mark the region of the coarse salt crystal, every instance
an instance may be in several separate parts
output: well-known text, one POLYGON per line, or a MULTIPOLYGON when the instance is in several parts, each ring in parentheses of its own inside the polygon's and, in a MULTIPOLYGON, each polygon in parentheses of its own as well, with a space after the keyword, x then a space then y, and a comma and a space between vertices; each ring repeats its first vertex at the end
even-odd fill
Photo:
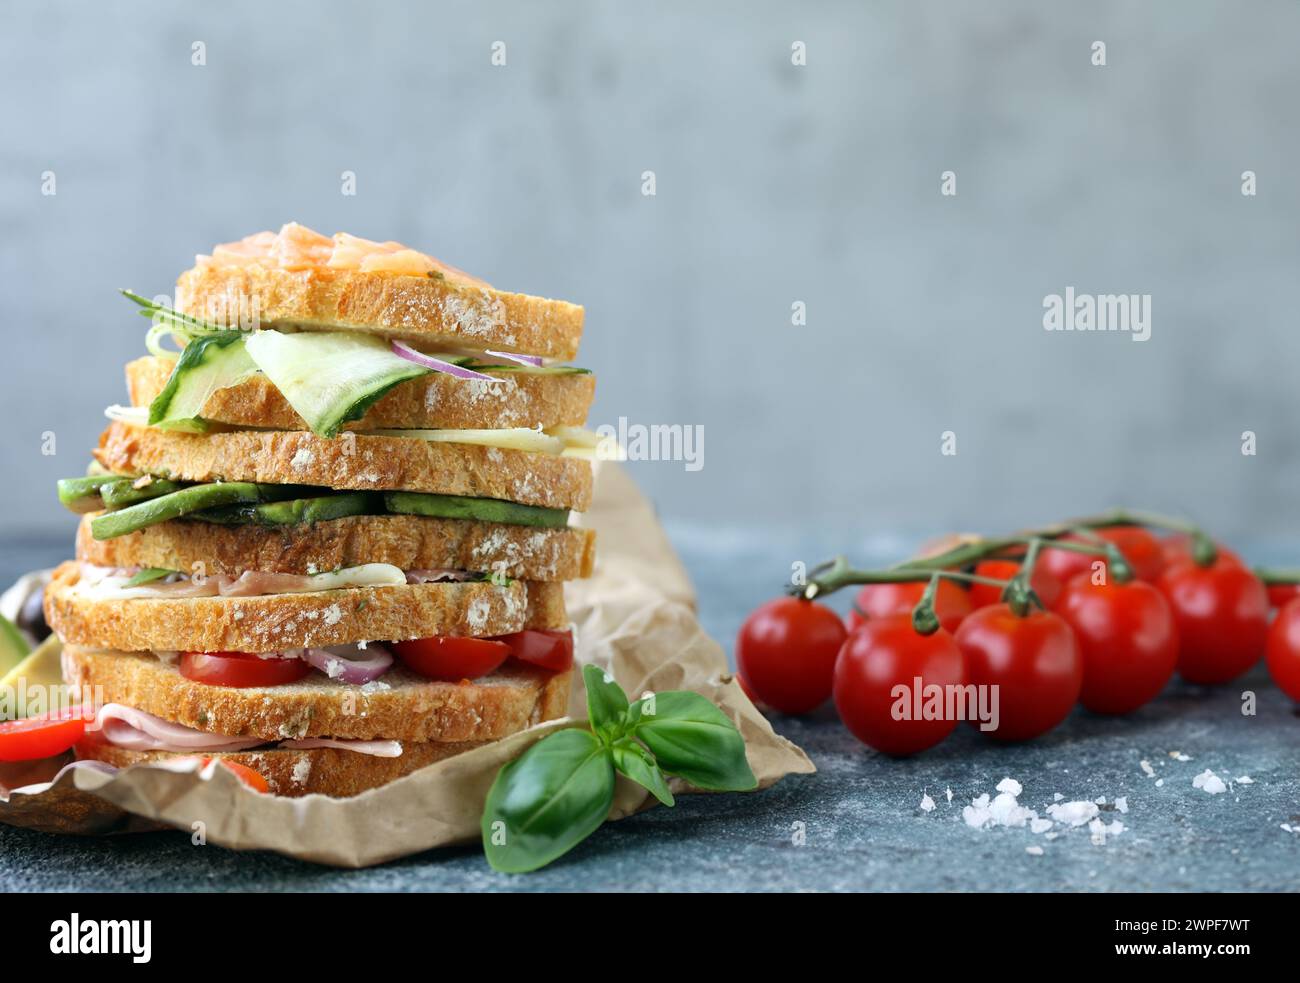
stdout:
POLYGON ((1247 775, 1245 776, 1240 776, 1235 780, 1237 784, 1246 785, 1254 784, 1253 778, 1247 775))
POLYGON ((1063 794, 1058 792, 1053 794, 1053 802, 1061 802, 1064 798, 1063 794))
POLYGON ((1193 760, 1191 756, 1185 754, 1180 751, 1170 751, 1168 754, 1170 758, 1182 762, 1193 760))
POLYGON ((1116 798, 1114 803, 1116 808, 1120 813, 1125 814, 1128 812, 1128 806, 1126 797, 1121 796, 1116 798))
POLYGON ((1021 783, 1009 777, 1004 777, 995 787, 996 791, 1008 794, 1014 797, 1020 795, 1023 791, 1021 783))
POLYGON ((945 788, 945 795, 948 803, 951 803, 954 796, 951 788, 945 788))
POLYGON ((1040 846, 1029 846, 1025 848, 1027 854, 1038 856, 1044 855, 1044 849, 1040 846))
POLYGON ((1207 769, 1202 773, 1194 777, 1192 784, 1194 788, 1198 788, 1211 795, 1226 792, 1226 785, 1212 770, 1207 769))
POLYGON ((1035 818, 1030 821, 1030 828, 1031 832, 1036 834, 1045 832, 1051 828, 1053 824, 1051 819, 1035 818))
POLYGON ((1140 767, 1147 777, 1155 777, 1155 772, 1150 763, 1150 762, 1144 759, 1139 762, 1140 767))
POLYGON ((1099 811, 1097 805, 1092 802, 1079 800, 1067 802, 1048 806, 1048 813, 1054 820, 1073 827, 1081 826, 1097 816, 1099 811))
POLYGON ((935 804, 932 798, 928 794, 924 794, 919 807, 924 812, 929 813, 935 809, 935 804))

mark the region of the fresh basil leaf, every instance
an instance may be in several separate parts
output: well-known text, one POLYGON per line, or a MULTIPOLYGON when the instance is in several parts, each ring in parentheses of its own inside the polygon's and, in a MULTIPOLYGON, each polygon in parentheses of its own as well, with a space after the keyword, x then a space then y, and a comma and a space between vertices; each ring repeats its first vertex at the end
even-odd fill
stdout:
POLYGON ((695 692, 671 691, 654 695, 638 702, 640 715, 632 734, 648 747, 665 773, 681 777, 702 790, 739 791, 756 788, 757 781, 747 762, 743 738, 730 719, 708 700, 695 692))
POLYGON ((489 792, 481 822, 484 851, 491 866, 500 872, 519 873, 535 870, 557 859, 595 831, 605 821, 613 800, 615 780, 610 750, 602 741, 586 730, 566 729, 543 738, 499 772, 489 792))
POLYGON ((162 579, 178 571, 165 568, 146 568, 139 571, 125 583, 123 587, 136 587, 162 579))
POLYGON ((663 805, 674 806, 674 798, 663 774, 650 753, 643 747, 632 740, 624 738, 611 747, 614 765, 618 772, 650 791, 663 805))
POLYGON ((620 686, 604 670, 589 664, 583 667, 583 677, 586 690, 589 718, 593 731, 612 735, 622 731, 629 706, 626 695, 620 686))

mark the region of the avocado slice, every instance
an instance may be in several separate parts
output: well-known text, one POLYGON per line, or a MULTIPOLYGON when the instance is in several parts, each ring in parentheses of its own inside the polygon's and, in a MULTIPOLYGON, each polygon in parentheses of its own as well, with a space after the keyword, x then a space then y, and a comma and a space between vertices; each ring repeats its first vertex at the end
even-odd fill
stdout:
POLYGON ((568 520, 568 510, 530 506, 502 500, 409 492, 388 492, 383 496, 389 512, 429 517, 470 519, 482 521, 550 528, 566 527, 568 520))
POLYGON ((17 627, 8 619, 0 614, 0 676, 7 673, 29 655, 31 650, 29 644, 17 627))
POLYGON ((57 482, 58 496, 61 503, 70 510, 80 514, 100 510, 103 506, 102 496, 104 489, 120 485, 129 486, 133 479, 112 473, 91 475, 75 478, 61 479, 57 482))
POLYGON ((225 482, 194 485, 111 512, 99 516, 91 520, 91 533, 96 540, 111 539, 165 521, 214 507, 242 503, 253 504, 301 496, 304 486, 290 485, 259 484, 246 482, 225 482))
POLYGON ((115 509, 162 496, 179 490, 185 486, 180 483, 163 479, 155 479, 140 488, 134 487, 135 481, 129 480, 109 483, 101 487, 100 493, 104 506, 115 509))
POLYGON ((241 504, 206 510, 195 514, 190 518, 226 524, 291 525, 324 521, 355 515, 383 513, 383 503, 379 494, 359 492, 303 498, 253 505, 241 504))
POLYGON ((39 699, 39 694, 44 693, 52 696, 64 686, 61 665, 62 644, 57 635, 51 635, 26 656, 6 671, 0 679, 0 719, 17 719, 25 716, 29 707, 17 705, 16 697, 20 680, 25 680, 25 688, 30 700, 33 694, 38 694, 37 701, 29 708, 41 712, 49 707, 49 699, 39 699), (9 705, 11 700, 15 705, 9 705))

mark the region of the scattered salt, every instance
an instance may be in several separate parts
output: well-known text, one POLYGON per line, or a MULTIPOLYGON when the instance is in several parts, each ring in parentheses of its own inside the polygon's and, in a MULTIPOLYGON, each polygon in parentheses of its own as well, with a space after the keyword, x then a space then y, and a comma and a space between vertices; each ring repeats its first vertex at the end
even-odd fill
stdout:
POLYGON ((1121 796, 1116 798, 1114 803, 1115 807, 1120 813, 1125 814, 1128 812, 1128 806, 1126 797, 1121 796))
POLYGON ((1097 816, 1099 811, 1097 805, 1092 802, 1079 800, 1048 806, 1048 815, 1053 819, 1064 824, 1074 827, 1080 826, 1097 816))
POLYGON ((1164 779, 1160 778, 1155 783, 1156 787, 1162 787, 1164 783, 1164 779))
POLYGON ((1063 794, 1058 792, 1053 794, 1053 802, 1061 802, 1064 798, 1063 794))
POLYGON ((945 791, 946 798, 948 803, 951 803, 953 798, 953 793, 951 788, 946 788, 945 791))
POLYGON ((1246 785, 1254 784, 1253 778, 1247 775, 1239 777, 1235 780, 1237 784, 1246 785))
POLYGON ((1029 846, 1025 848, 1027 854, 1038 856, 1044 855, 1044 849, 1040 846, 1029 846))
POLYGON ((1029 824, 1031 832, 1036 834, 1045 832, 1051 828, 1053 824, 1051 820, 1040 818, 1031 819, 1029 824))
POLYGON ((923 793, 923 797, 919 807, 923 812, 929 813, 935 809, 935 804, 933 799, 927 794, 923 793))
POLYGON ((1180 751, 1170 751, 1168 754, 1170 758, 1182 762, 1193 760, 1192 757, 1185 754, 1180 751))
POLYGON ((1139 762, 1140 767, 1145 775, 1148 777, 1155 777, 1155 772, 1149 761, 1144 759, 1139 762))
POLYGON ((1014 797, 1018 797, 1023 791, 1022 786, 1019 782, 1009 777, 1006 777, 995 786, 996 791, 1008 794, 1014 797))

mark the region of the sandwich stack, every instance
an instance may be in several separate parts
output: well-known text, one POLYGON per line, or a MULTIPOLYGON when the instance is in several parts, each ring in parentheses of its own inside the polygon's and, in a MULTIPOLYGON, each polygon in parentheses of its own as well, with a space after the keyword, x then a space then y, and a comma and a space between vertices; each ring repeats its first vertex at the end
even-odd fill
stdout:
POLYGON ((81 515, 74 560, 60 566, 45 594, 46 619, 64 643, 63 673, 95 712, 75 753, 117 766, 184 757, 228 764, 254 786, 281 795, 353 795, 452 755, 565 713, 570 686, 573 645, 562 582, 591 573, 595 536, 568 521, 589 504, 596 439, 583 426, 594 392, 594 376, 574 366, 584 309, 569 303, 502 291, 413 249, 339 234, 330 238, 292 224, 216 248, 179 277, 174 306, 127 294, 150 320, 145 356, 126 366, 130 406, 114 406, 87 475, 59 482, 60 500, 81 515))

